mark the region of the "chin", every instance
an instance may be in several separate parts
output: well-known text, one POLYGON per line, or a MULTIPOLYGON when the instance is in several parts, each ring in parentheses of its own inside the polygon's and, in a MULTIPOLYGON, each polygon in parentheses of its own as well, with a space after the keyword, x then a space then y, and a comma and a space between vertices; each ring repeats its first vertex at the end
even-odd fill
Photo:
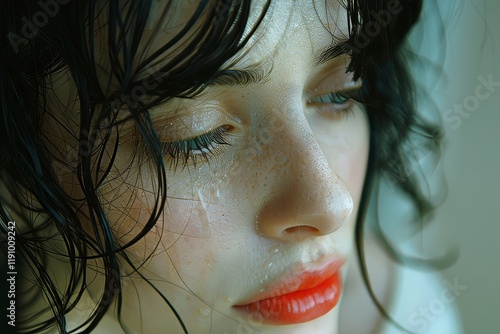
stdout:
POLYGON ((231 324, 223 325, 212 332, 231 333, 268 334, 337 334, 339 325, 338 321, 339 309, 339 305, 338 305, 326 314, 313 320, 302 323, 290 325, 270 325, 262 323, 259 319, 252 319, 252 317, 245 319, 239 315, 233 318, 235 320, 231 324))

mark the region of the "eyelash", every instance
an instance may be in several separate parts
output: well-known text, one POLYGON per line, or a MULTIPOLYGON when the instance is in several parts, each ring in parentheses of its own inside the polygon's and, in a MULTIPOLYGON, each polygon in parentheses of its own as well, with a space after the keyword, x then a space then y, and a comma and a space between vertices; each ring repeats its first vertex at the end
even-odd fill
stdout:
POLYGON ((211 156, 214 156, 218 154, 220 150, 220 145, 231 145, 225 140, 232 127, 225 125, 204 134, 188 139, 177 141, 159 143, 164 153, 170 157, 170 161, 171 167, 177 168, 180 161, 182 161, 182 168, 186 167, 191 160, 192 165, 196 168, 196 165, 201 162, 209 162, 211 156))
POLYGON ((361 89, 354 89, 344 90, 322 95, 309 100, 309 103, 327 104, 329 110, 320 110, 321 113, 330 114, 334 114, 331 116, 347 116, 353 111, 353 107, 355 102, 360 103, 364 103, 361 93, 361 89))
MULTIPOLYGON (((210 162, 210 158, 216 156, 221 150, 220 145, 231 145, 225 140, 231 129, 230 126, 225 125, 204 134, 188 139, 178 141, 166 142, 160 143, 161 148, 170 158, 170 165, 176 169, 182 160, 182 168, 186 167, 190 161, 194 167, 201 162, 210 162)), ((348 105, 340 108, 334 107, 334 113, 342 116, 346 116, 352 111, 353 101, 362 103, 362 99, 360 89, 349 90, 334 92, 312 99, 308 102, 323 103, 330 105, 348 105)))

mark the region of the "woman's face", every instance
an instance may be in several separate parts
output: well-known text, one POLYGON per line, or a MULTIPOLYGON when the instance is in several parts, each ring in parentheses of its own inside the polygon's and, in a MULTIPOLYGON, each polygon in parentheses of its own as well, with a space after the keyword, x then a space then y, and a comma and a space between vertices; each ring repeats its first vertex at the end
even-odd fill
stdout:
MULTIPOLYGON (((262 73, 260 83, 243 84, 228 80, 207 87, 194 99, 176 99, 152 109, 150 113, 164 150, 164 158, 167 169, 167 204, 155 227, 142 239, 128 249, 128 256, 142 274, 171 302, 191 333, 273 333, 330 333, 337 327, 338 307, 334 307, 341 288, 335 277, 345 275, 347 261, 353 246, 353 230, 366 171, 369 141, 369 124, 361 106, 338 95, 328 101, 328 94, 357 88, 361 84, 345 73, 350 58, 342 56, 318 63, 320 54, 334 42, 332 36, 341 38, 347 33, 346 12, 334 0, 327 11, 323 1, 280 1, 273 3, 262 24, 245 50, 245 54, 231 69, 262 73), (171 157, 170 152, 208 143, 208 149, 191 150, 189 159, 171 157)), ((113 169, 100 190, 101 199, 115 234, 122 244, 129 241, 142 230, 151 213, 158 187, 153 164, 146 159, 130 158, 142 153, 135 150, 138 135, 133 125, 122 128, 118 153, 113 169)), ((172 312, 156 291, 134 272, 124 279, 121 325, 133 332, 156 333, 166 328, 176 330, 180 328, 172 312)), ((97 282, 89 286, 90 295, 98 296, 97 282)), ((65 185, 68 189, 77 182, 65 176, 65 185)), ((257 7, 251 22, 260 14, 257 7)))

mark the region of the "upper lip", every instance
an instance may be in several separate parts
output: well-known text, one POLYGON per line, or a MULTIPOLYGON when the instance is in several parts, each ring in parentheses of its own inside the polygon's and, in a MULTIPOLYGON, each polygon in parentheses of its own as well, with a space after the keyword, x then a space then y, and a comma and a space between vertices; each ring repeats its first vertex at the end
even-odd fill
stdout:
POLYGON ((297 291, 311 288, 321 283, 338 272, 345 261, 344 257, 331 255, 321 260, 314 263, 299 263, 290 267, 281 274, 278 279, 274 280, 265 286, 263 291, 255 294, 250 298, 237 303, 235 306, 242 306, 254 303, 266 299, 283 295, 297 291))

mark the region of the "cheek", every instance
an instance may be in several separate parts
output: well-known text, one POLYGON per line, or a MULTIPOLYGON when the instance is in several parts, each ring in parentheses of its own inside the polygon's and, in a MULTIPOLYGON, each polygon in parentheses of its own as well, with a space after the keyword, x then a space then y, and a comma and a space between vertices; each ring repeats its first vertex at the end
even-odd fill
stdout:
POLYGON ((317 135, 317 139, 329 163, 331 169, 342 179, 349 191, 357 208, 359 204, 365 177, 369 151, 369 125, 366 115, 360 110, 353 115, 348 116, 348 119, 342 121, 333 128, 320 128, 317 135))
MULTIPOLYGON (((153 228, 141 239, 126 250, 129 255, 135 261, 135 265, 140 266, 143 274, 150 278, 158 278, 194 292, 200 296, 206 296, 210 286, 218 257, 217 253, 221 248, 221 243, 212 236, 216 235, 219 237, 225 234, 222 224, 216 218, 217 213, 207 207, 206 203, 201 200, 197 194, 174 192, 170 191, 165 207, 153 228)), ((113 203, 119 203, 109 210, 109 217, 113 224, 113 231, 122 244, 131 240, 142 231, 151 215, 155 200, 153 188, 139 188, 131 192, 123 192, 118 196, 111 196, 113 203)))
MULTIPOLYGON (((224 249, 223 244, 224 240, 229 239, 227 229, 219 218, 222 214, 220 205, 210 205, 213 199, 202 198, 202 193, 197 185, 196 179, 192 179, 190 173, 168 173, 167 183, 171 188, 167 189, 167 199, 163 209, 146 235, 128 247, 126 251, 136 267, 140 267, 142 272, 146 277, 173 283, 187 291, 186 287, 200 295, 205 295, 209 290, 208 285, 213 274, 215 259, 221 255, 215 253, 224 249)), ((143 231, 154 214, 155 206, 160 204, 158 198, 158 187, 155 180, 155 167, 146 163, 139 168, 135 163, 131 169, 130 161, 126 158, 132 155, 132 149, 125 145, 120 148, 117 159, 105 182, 99 188, 99 199, 108 218, 114 236, 122 246, 132 241, 143 231)))
POLYGON ((345 175, 341 176, 346 184, 350 192, 356 206, 357 207, 359 203, 365 178, 369 151, 369 140, 367 136, 363 138, 358 138, 359 142, 355 143, 352 147, 353 149, 346 152, 343 157, 345 169, 344 167, 345 175))

